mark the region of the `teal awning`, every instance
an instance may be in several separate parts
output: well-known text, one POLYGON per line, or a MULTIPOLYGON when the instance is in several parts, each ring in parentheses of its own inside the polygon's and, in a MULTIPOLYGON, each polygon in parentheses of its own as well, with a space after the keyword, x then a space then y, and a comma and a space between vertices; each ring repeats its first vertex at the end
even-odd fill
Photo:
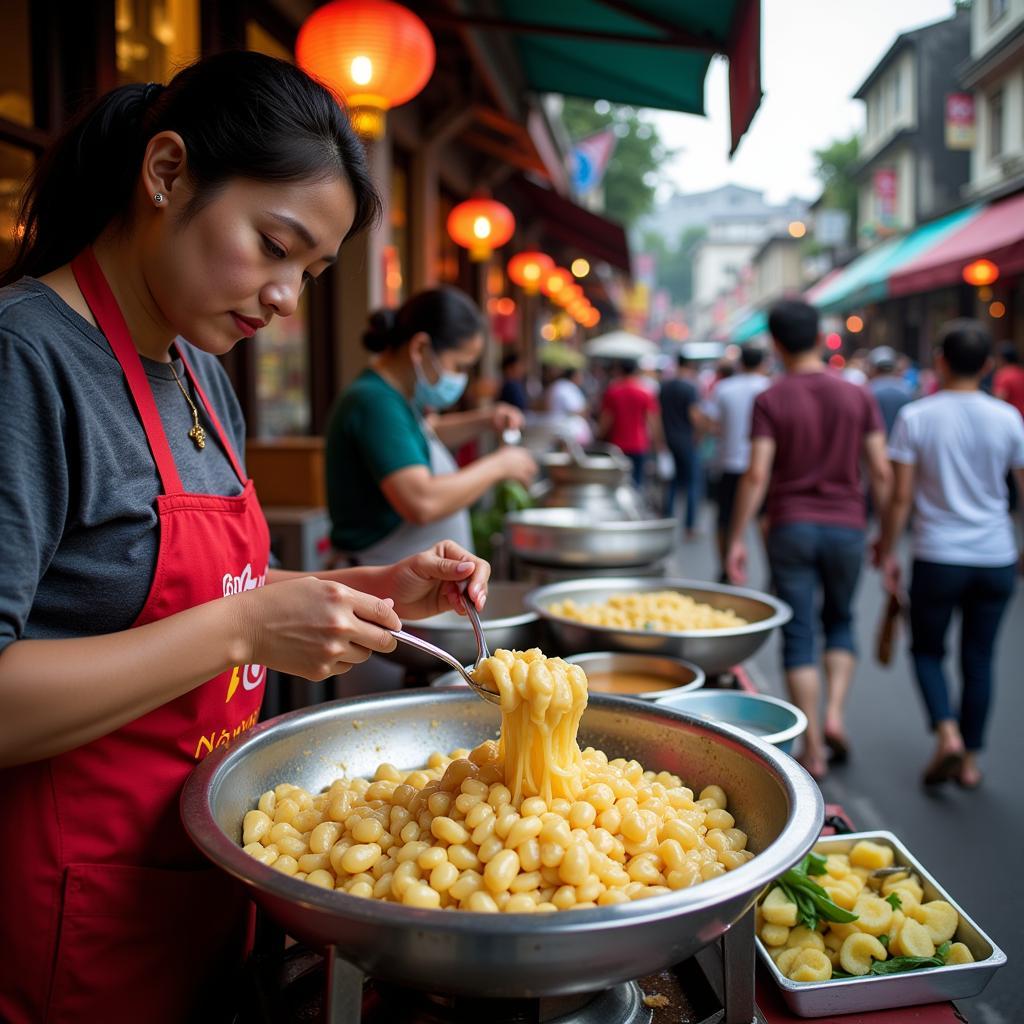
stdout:
POLYGON ((889 279, 903 267, 937 245, 979 214, 980 206, 971 206, 916 228, 905 236, 886 240, 855 259, 813 298, 814 304, 824 313, 844 313, 889 297, 889 279))
POLYGON ((729 332, 729 340, 739 344, 746 342, 768 331, 767 313, 763 311, 756 311, 744 320, 733 330, 729 332))

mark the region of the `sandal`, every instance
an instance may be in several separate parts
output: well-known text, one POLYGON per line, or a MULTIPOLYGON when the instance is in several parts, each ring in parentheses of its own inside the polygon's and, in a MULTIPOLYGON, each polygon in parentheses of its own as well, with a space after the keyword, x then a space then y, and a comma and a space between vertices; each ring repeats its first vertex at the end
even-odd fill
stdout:
POLYGON ((839 765, 844 764, 849 760, 850 752, 850 748, 848 742, 845 737, 839 734, 832 734, 826 733, 824 737, 824 741, 830 752, 830 763, 834 765, 839 765))
POLYGON ((958 777, 962 768, 965 755, 963 751, 948 752, 929 766, 923 777, 923 784, 930 787, 940 785, 958 777))

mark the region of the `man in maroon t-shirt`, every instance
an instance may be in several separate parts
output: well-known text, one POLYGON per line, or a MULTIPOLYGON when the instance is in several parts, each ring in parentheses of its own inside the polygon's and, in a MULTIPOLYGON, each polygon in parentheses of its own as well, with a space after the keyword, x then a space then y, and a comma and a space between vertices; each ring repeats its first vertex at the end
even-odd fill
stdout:
POLYGON ((891 482, 883 419, 871 391, 824 372, 821 356, 817 310, 803 302, 788 300, 775 304, 769 316, 769 328, 786 373, 754 400, 750 467, 741 482, 731 528, 726 565, 730 580, 746 581, 745 529, 767 493, 768 555, 775 591, 793 608, 793 618, 783 628, 783 659, 790 696, 809 718, 801 760, 816 779, 825 777, 827 748, 838 762, 848 754, 842 709, 856 667, 851 604, 864 558, 866 519, 861 473, 862 459, 866 465, 876 509, 885 507, 891 482), (819 606, 824 638, 824 663, 828 695, 823 725, 818 716, 821 688, 816 651, 816 610, 819 606))

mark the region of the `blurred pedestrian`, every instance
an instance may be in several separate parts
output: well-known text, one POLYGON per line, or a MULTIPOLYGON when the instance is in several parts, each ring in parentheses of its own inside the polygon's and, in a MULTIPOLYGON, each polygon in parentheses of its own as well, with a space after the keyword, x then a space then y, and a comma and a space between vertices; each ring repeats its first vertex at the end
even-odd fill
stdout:
POLYGON ((864 555, 866 519, 861 477, 862 460, 866 466, 876 507, 885 507, 891 480, 882 419, 871 392, 824 371, 817 310, 799 300, 777 302, 769 314, 769 328, 786 373, 754 399, 750 465, 739 486, 730 533, 726 564, 730 579, 741 584, 747 576, 746 528, 767 494, 769 530, 767 547, 773 582, 778 595, 792 607, 793 617, 783 628, 783 658, 789 695, 809 718, 800 760, 816 779, 826 776, 828 748, 837 762, 849 753, 843 720, 844 704, 856 667, 852 604, 864 555), (820 606, 827 696, 823 725, 820 716, 821 687, 815 648, 815 615, 820 606))
POLYGON ((717 539, 723 582, 727 579, 725 570, 726 546, 740 480, 749 467, 751 418, 755 399, 770 383, 765 373, 766 361, 764 349, 755 345, 746 345, 741 350, 741 373, 721 380, 700 407, 700 413, 707 427, 718 435, 717 458, 719 473, 716 496, 717 512, 717 539))
POLYGON ((621 449, 632 462, 634 482, 639 489, 643 486, 647 459, 653 448, 660 442, 659 402, 649 387, 641 381, 636 360, 626 359, 619 362, 619 376, 610 383, 603 397, 599 425, 600 436, 621 449))
POLYGON ((664 515, 672 517, 676 494, 682 492, 685 502, 684 525, 688 539, 693 539, 697 534, 696 528, 703 488, 702 469, 699 453, 699 394, 694 363, 680 353, 675 375, 662 383, 660 398, 662 429, 674 466, 674 475, 667 484, 664 515))
POLYGON ((913 393, 910 385, 897 371, 898 358, 896 352, 888 346, 879 346, 871 351, 867 359, 870 375, 869 386, 877 401, 884 420, 887 438, 891 433, 898 412, 913 399, 913 393))
POLYGON ((549 386, 545 399, 546 409, 560 429, 564 431, 580 445, 590 444, 593 439, 593 432, 587 416, 587 400, 581 385, 582 371, 578 368, 565 368, 549 386))
POLYGON ((841 372, 841 376, 845 380, 858 386, 865 386, 868 382, 868 352, 864 349, 858 349, 851 354, 841 372))
POLYGON ((514 351, 508 353, 503 357, 501 365, 502 371, 502 383, 499 395, 499 401, 517 408, 522 412, 526 412, 528 405, 528 397, 524 379, 525 375, 525 368, 519 353, 514 351))
POLYGON ((913 566, 910 593, 910 612, 915 673, 937 743, 923 780, 928 786, 952 779, 971 789, 983 779, 976 759, 982 748, 992 693, 992 658, 998 628, 1014 588, 1018 553, 1008 507, 1007 474, 1011 472, 1024 484, 1024 421, 1010 406, 980 391, 980 382, 990 365, 991 337, 978 321, 963 319, 945 324, 935 367, 944 387, 938 394, 908 404, 899 412, 889 445, 896 479, 875 554, 889 592, 899 592, 901 573, 894 549, 913 505, 913 566), (960 653, 962 693, 958 712, 952 709, 944 668, 945 640, 953 614, 959 610, 961 620, 960 653))

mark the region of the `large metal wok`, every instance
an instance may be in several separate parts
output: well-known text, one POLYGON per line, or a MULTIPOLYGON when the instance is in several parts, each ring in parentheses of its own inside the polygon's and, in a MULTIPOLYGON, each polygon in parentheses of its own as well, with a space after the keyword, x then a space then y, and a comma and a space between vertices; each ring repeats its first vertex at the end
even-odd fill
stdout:
POLYGON ((505 528, 511 550, 516 557, 536 565, 563 567, 578 567, 582 570, 603 567, 628 568, 648 565, 666 557, 672 549, 677 523, 675 519, 615 519, 574 508, 535 508, 512 513, 506 519, 505 528))
POLYGON ((692 662, 709 674, 721 672, 740 664, 755 653, 775 629, 789 621, 793 613, 788 605, 771 595, 753 590, 697 580, 622 576, 571 580, 541 587, 527 594, 526 605, 540 615, 549 638, 550 653, 565 656, 588 651, 601 650, 670 655, 692 662), (666 632, 587 624, 551 613, 550 605, 570 599, 581 605, 601 603, 613 595, 667 590, 678 591, 718 609, 730 609, 747 621, 747 625, 728 628, 666 632))
POLYGON ((319 889, 261 865, 239 848, 242 818, 263 791, 287 780, 317 793, 340 775, 370 775, 382 760, 407 769, 424 764, 430 751, 470 747, 497 732, 498 710, 471 694, 425 690, 345 700, 294 712, 258 726, 238 746, 216 752, 199 765, 186 784, 181 805, 184 823, 195 844, 215 863, 248 886, 254 899, 295 938, 319 946, 334 946, 340 956, 370 975, 432 991, 508 998, 588 992, 638 977, 686 958, 719 937, 748 910, 768 882, 798 861, 813 846, 823 821, 823 802, 814 781, 795 761, 739 731, 633 699, 593 696, 581 723, 580 745, 594 744, 611 756, 635 757, 649 769, 674 771, 696 790, 713 782, 723 786, 757 856, 741 868, 692 888, 630 904, 543 915, 497 915, 411 908, 319 889))

